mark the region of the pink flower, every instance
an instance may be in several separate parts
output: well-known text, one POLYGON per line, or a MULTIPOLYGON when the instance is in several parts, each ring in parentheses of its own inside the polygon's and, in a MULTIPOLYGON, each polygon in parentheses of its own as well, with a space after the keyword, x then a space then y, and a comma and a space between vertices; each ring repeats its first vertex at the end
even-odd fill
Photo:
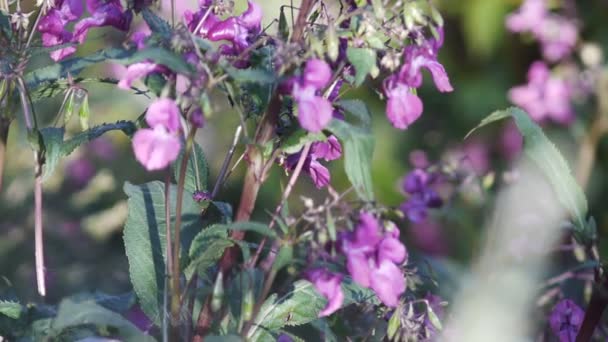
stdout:
POLYGON ((574 112, 571 105, 572 90, 567 81, 561 78, 551 75, 549 68, 542 62, 538 61, 532 64, 528 72, 528 84, 515 87, 510 90, 508 95, 510 100, 515 104, 521 107, 528 112, 532 119, 538 122, 543 122, 550 120, 565 125, 570 124, 574 118, 574 112))
POLYGON ((423 110, 423 106, 422 102, 418 96, 411 93, 408 87, 400 84, 395 87, 395 88, 385 91, 388 99, 386 107, 387 117, 394 127, 400 129, 406 129, 421 116, 423 110))
POLYGON ((135 133, 132 142, 133 147, 136 158, 148 171, 157 170, 165 168, 171 163, 176 160, 180 152, 181 144, 178 134, 180 129, 180 125, 179 118, 180 114, 179 109, 173 100, 164 98, 157 100, 151 104, 146 115, 146 121, 151 128, 141 129, 135 133))
POLYGON ((399 231, 395 229, 381 235, 381 227, 377 219, 370 213, 362 212, 359 217, 359 223, 354 231, 344 234, 340 238, 340 249, 346 255, 348 271, 355 282, 364 287, 371 287, 386 306, 397 307, 400 295, 406 291, 406 283, 402 270, 397 266, 407 260, 407 252, 404 245, 399 240, 399 231))
MULTIPOLYGON (((309 175, 318 189, 328 185, 330 181, 330 174, 328 169, 319 162, 320 158, 329 161, 337 159, 342 155, 342 148, 338 140, 335 136, 331 136, 324 142, 316 142, 312 145, 303 167, 302 172, 309 175)), ((287 156, 284 166, 287 170, 294 170, 301 156, 301 152, 300 152, 287 156)))
POLYGON ((291 85, 292 89, 291 93, 298 107, 298 119, 301 127, 310 132, 320 132, 327 126, 332 119, 334 110, 330 101, 318 94, 327 84, 330 80, 332 73, 330 67, 325 61, 318 59, 311 59, 307 61, 303 74, 299 77, 291 80, 291 85))
POLYGON ((534 32, 541 45, 544 58, 549 61, 556 62, 571 54, 575 46, 578 39, 578 28, 574 22, 561 16, 555 15, 550 15, 537 26, 534 32))
POLYGON ((129 65, 126 70, 122 79, 118 82, 118 87, 125 90, 130 90, 134 81, 143 78, 152 73, 155 72, 161 71, 162 68, 157 64, 151 62, 143 61, 145 62, 140 62, 129 65))
POLYGON ((513 32, 522 32, 534 30, 537 26, 546 16, 547 12, 545 0, 526 0, 517 11, 507 17, 506 21, 506 25, 509 30, 513 32))
POLYGON ((338 274, 330 272, 322 268, 318 268, 307 272, 307 279, 312 282, 318 292, 322 294, 328 301, 326 307, 319 313, 319 317, 329 316, 336 311, 342 306, 344 299, 344 295, 341 288, 341 284, 342 276, 338 274))

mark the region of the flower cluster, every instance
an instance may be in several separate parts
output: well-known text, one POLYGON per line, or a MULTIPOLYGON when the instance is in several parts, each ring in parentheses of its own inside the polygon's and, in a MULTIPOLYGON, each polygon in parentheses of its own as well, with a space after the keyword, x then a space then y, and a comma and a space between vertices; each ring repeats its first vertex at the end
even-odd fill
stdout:
POLYGON ((550 315, 549 322, 552 330, 558 337, 561 342, 566 342, 575 341, 582 324, 584 316, 584 311, 575 303, 572 300, 564 299, 555 306, 550 315))
POLYGON ((332 119, 334 110, 330 101, 319 94, 320 91, 327 86, 331 78, 332 74, 330 67, 325 61, 318 59, 309 59, 306 64, 302 75, 292 80, 292 89, 291 93, 297 105, 298 119, 301 127, 310 132, 314 133, 319 132, 327 126, 332 119))
MULTIPOLYGON (((346 258, 346 267, 353 280, 361 286, 372 289, 386 306, 394 307, 398 305, 400 296, 406 291, 406 282, 403 272, 399 266, 407 260, 407 252, 405 246, 399 241, 399 230, 394 226, 389 230, 385 231, 376 217, 369 212, 360 212, 358 225, 354 231, 342 233, 339 238, 338 249, 346 258)), ((318 291, 328 299, 328 303, 320 315, 325 316, 334 312, 341 307, 344 297, 340 285, 343 275, 331 272, 325 269, 318 268, 307 272, 307 278, 314 284, 318 291)))
POLYGON ((570 55, 578 39, 578 29, 576 25, 573 21, 566 17, 553 13, 548 10, 546 0, 526 0, 518 10, 507 18, 506 23, 507 28, 513 32, 530 32, 541 44, 544 58, 552 62, 558 61, 570 55))
MULTIPOLYGON (((318 189, 326 186, 330 183, 330 174, 328 169, 318 161, 320 160, 331 161, 340 158, 342 154, 342 147, 338 140, 335 136, 329 136, 326 141, 321 141, 313 143, 303 165, 302 172, 310 176, 313 182, 318 189)), ((300 152, 287 156, 283 164, 284 168, 289 171, 293 171, 301 157, 301 152, 300 152)))
POLYGON ((403 191, 409 195, 408 199, 401 205, 401 209, 404 213, 411 221, 416 223, 424 221, 427 217, 429 209, 440 208, 444 202, 434 188, 440 180, 440 175, 435 172, 431 172, 420 168, 416 168, 407 175, 404 180, 402 186, 403 191))
POLYGON ((552 75, 547 65, 541 61, 537 61, 532 64, 528 72, 528 84, 517 86, 513 88, 509 91, 509 98, 512 102, 526 110, 533 120, 540 122, 544 122, 550 120, 560 124, 569 125, 574 119, 574 112, 572 108, 571 102, 573 94, 573 87, 567 80, 556 75, 552 75))
MULTIPOLYGON (((83 4, 81 0, 56 0, 53 8, 51 8, 41 18, 37 28, 42 34, 42 44, 46 47, 50 47, 67 44, 82 44, 85 40, 90 28, 99 27, 110 26, 126 32, 129 28, 132 20, 132 14, 131 10, 125 10, 119 0, 86 0, 87 9, 91 16, 81 19, 84 12, 83 4), (68 24, 76 22, 71 33, 67 28, 68 24)), ((51 52, 50 55, 53 60, 58 61, 76 52, 76 46, 67 46, 51 52)))
POLYGON ((132 142, 134 152, 137 159, 147 170, 159 170, 165 168, 172 162, 176 160, 179 154, 181 143, 178 135, 181 126, 180 121, 180 111, 178 106, 173 100, 166 98, 162 98, 153 102, 148 108, 145 119, 150 128, 141 129, 137 131, 133 137, 132 142))
POLYGON ((406 129, 415 121, 420 117, 423 111, 423 104, 419 97, 412 92, 412 89, 419 88, 422 84, 422 74, 421 69, 426 68, 431 74, 436 87, 441 92, 451 92, 453 89, 443 65, 438 62, 437 57, 439 49, 443 43, 443 32, 440 27, 438 39, 433 38, 424 40, 422 44, 416 44, 406 47, 404 54, 404 62, 399 71, 385 80, 383 86, 385 94, 387 98, 387 117, 394 127, 401 129, 406 129))
POLYGON ((228 41, 230 44, 221 45, 220 50, 223 55, 238 55, 243 52, 250 46, 254 39, 261 31, 262 10, 260 6, 253 1, 249 0, 247 10, 238 16, 231 16, 226 19, 222 20, 213 12, 219 10, 217 5, 213 5, 211 0, 199 0, 200 7, 197 12, 187 11, 184 14, 184 21, 190 31, 195 34, 212 41, 228 41))

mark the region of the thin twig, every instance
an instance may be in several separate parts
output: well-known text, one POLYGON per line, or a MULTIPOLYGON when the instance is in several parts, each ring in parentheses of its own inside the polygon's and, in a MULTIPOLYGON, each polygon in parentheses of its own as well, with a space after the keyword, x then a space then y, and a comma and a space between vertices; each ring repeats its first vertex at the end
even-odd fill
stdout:
POLYGON ((166 236, 165 261, 165 281, 163 291, 163 314, 162 329, 163 341, 165 342, 169 341, 169 325, 170 317, 169 313, 170 293, 171 280, 172 276, 171 273, 173 268, 172 263, 172 250, 171 217, 170 196, 171 174, 171 170, 169 167, 166 172, 165 187, 165 218, 166 228, 165 232, 166 236))
POLYGON ((226 177, 229 165, 234 154, 242 132, 243 130, 243 126, 239 125, 236 130, 233 139, 231 146, 228 152, 225 157, 217 179, 211 194, 211 198, 215 198, 218 192, 223 181, 224 177, 226 177))

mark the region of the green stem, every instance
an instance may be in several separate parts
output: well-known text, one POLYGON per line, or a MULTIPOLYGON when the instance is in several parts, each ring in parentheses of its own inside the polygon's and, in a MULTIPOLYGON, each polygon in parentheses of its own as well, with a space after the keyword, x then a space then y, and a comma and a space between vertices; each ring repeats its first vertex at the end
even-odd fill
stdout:
POLYGON ((7 143, 10 125, 10 121, 4 117, 0 117, 0 194, 2 191, 5 166, 5 162, 7 150, 7 143))
POLYGON ((172 249, 172 237, 170 225, 171 223, 170 195, 171 177, 171 169, 168 167, 165 183, 165 212, 166 232, 165 230, 166 238, 166 250, 165 281, 163 291, 163 309, 162 330, 163 342, 169 341, 169 314, 170 292, 169 288, 171 285, 171 281, 172 277, 171 274, 173 267, 172 262, 173 258, 172 249))
POLYGON ((197 129, 196 127, 192 127, 189 132, 187 139, 183 157, 181 161, 180 170, 178 181, 176 204, 176 213, 173 244, 173 258, 172 263, 173 267, 172 278, 172 289, 171 312, 174 325, 177 325, 179 321, 181 303, 180 298, 180 241, 181 219, 185 179, 187 167, 193 145, 194 137, 197 129))

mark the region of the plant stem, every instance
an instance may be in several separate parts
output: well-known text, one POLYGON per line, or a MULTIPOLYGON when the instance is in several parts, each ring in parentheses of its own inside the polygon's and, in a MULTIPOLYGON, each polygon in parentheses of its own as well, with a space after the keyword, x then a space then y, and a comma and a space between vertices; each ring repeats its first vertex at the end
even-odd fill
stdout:
POLYGON ((171 223, 170 190, 171 180, 171 170, 169 167, 166 172, 165 187, 165 212, 166 232, 165 230, 166 237, 165 278, 165 282, 163 290, 163 315, 162 328, 163 342, 169 341, 169 325, 170 318, 169 314, 170 292, 169 288, 171 285, 171 280, 172 278, 171 273, 173 268, 172 261, 172 237, 170 225, 171 223))
POLYGON ((176 202, 174 235, 173 244, 173 259, 172 264, 173 268, 172 277, 172 304, 171 306, 172 320, 175 326, 179 321, 181 303, 180 298, 180 245, 181 245, 180 241, 181 218, 186 171, 193 145, 194 138, 197 128, 192 126, 187 137, 184 155, 181 161, 179 177, 178 182, 176 202))
POLYGON ((588 133, 584 136, 579 148, 578 155, 578 160, 576 166, 576 180, 583 189, 587 186, 595 163, 598 143, 608 130, 608 119, 604 113, 598 113, 595 118, 588 133))
POLYGON ((5 166, 5 162, 7 150, 7 143, 10 125, 10 121, 4 117, 0 117, 0 193, 2 192, 3 184, 3 179, 5 166))
POLYGON ((211 194, 212 200, 216 196, 223 181, 226 176, 227 171, 233 156, 235 152, 236 146, 237 145, 243 130, 243 125, 239 125, 236 130, 234 136, 231 146, 225 158, 221 167, 220 172, 217 179, 211 194))
POLYGON ((43 236, 42 213, 42 164, 40 156, 38 152, 35 152, 36 169, 35 172, 35 187, 34 191, 35 205, 35 251, 36 275, 38 292, 42 297, 46 297, 45 272, 43 236))
POLYGON ((590 341, 593 335, 595 328, 598 324, 605 310, 608 305, 608 300, 602 292, 606 289, 599 290, 596 288, 593 292, 591 299, 586 310, 584 320, 582 324, 578 334, 576 338, 576 342, 585 342, 590 341))

